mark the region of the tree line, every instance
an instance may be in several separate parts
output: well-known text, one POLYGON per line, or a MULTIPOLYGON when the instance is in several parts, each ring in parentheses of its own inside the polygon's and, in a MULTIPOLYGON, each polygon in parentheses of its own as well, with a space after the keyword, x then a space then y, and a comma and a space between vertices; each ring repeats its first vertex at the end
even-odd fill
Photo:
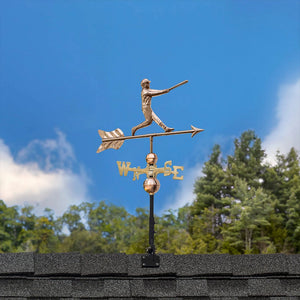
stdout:
MULTIPOLYGON (((219 145, 215 145, 208 160, 204 163, 202 171, 203 175, 195 181, 194 188, 195 200, 176 211, 171 210, 165 211, 163 215, 155 217, 155 244, 158 252, 179 254, 222 253, 238 254, 279 253, 300 253, 300 161, 297 151, 293 148, 285 155, 278 153, 274 165, 266 163, 266 154, 261 145, 261 139, 257 137, 254 131, 248 130, 234 141, 234 153, 224 158, 219 145)), ((42 216, 35 216, 33 206, 20 207, 16 206, 9 207, 0 199, 0 252, 23 252, 27 251, 40 253, 59 252, 104 253, 144 253, 148 244, 148 209, 138 207, 134 215, 128 213, 125 208, 101 201, 97 203, 85 203, 70 206, 61 217, 56 218, 52 210, 46 208, 42 216)))

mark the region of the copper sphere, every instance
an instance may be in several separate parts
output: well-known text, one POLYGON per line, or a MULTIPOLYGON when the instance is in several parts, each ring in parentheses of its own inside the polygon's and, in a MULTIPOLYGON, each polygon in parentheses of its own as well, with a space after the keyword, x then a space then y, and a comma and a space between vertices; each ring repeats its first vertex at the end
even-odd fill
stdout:
POLYGON ((152 165, 156 164, 158 159, 157 155, 154 153, 149 153, 148 155, 147 153, 146 160, 147 164, 152 165))
POLYGON ((152 195, 159 191, 160 187, 160 183, 157 178, 151 177, 145 180, 143 184, 144 190, 151 195, 152 195))

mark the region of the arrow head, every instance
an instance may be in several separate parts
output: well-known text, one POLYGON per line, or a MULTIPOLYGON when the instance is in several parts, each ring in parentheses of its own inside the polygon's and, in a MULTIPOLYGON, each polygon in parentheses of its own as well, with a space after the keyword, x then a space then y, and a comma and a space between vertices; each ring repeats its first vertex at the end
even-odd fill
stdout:
POLYGON ((200 129, 196 127, 195 128, 192 124, 191 126, 192 130, 193 130, 192 135, 192 137, 198 133, 204 131, 204 129, 200 129))

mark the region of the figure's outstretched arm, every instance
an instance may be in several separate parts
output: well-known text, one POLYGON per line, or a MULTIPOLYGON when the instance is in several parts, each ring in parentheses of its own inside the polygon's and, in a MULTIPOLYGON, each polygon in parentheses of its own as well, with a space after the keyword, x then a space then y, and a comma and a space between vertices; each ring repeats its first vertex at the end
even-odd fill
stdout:
POLYGON ((144 94, 146 95, 153 96, 151 97, 161 95, 169 92, 173 89, 174 89, 182 85, 187 83, 188 81, 189 80, 184 80, 186 81, 183 81, 170 88, 164 90, 160 90, 148 89, 146 93, 144 94))
POLYGON ((169 89, 161 90, 149 89, 146 94, 147 94, 153 97, 153 96, 157 96, 168 93, 169 91, 169 89))

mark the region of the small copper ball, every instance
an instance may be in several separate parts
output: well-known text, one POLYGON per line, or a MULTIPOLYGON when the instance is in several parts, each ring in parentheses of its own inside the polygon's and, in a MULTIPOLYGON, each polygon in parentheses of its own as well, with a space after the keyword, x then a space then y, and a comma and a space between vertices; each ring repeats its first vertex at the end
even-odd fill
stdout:
POLYGON ((156 164, 158 159, 157 155, 154 153, 149 153, 148 155, 147 153, 146 160, 147 164, 152 165, 156 164))
POLYGON ((159 191, 160 187, 160 183, 157 178, 150 177, 145 180, 143 184, 144 190, 151 195, 152 195, 159 191))

